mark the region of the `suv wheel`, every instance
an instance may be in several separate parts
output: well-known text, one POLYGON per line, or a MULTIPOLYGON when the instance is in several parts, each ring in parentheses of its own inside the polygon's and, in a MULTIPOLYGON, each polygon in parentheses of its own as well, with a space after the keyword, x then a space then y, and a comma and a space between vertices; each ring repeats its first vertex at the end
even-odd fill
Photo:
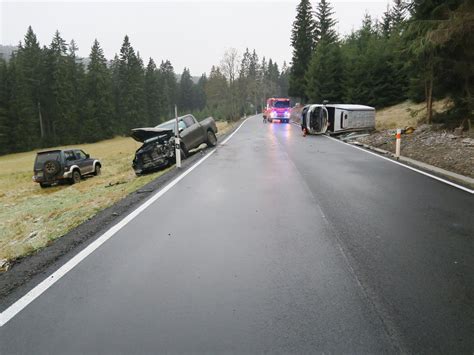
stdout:
POLYGON ((46 188, 52 186, 49 184, 41 182, 40 185, 41 188, 46 188))
POLYGON ((97 176, 101 174, 101 167, 98 163, 97 165, 96 163, 94 171, 94 175, 97 176))
POLYGON ((72 174, 71 183, 74 184, 79 183, 81 179, 81 176, 79 171, 78 170, 74 170, 72 174))

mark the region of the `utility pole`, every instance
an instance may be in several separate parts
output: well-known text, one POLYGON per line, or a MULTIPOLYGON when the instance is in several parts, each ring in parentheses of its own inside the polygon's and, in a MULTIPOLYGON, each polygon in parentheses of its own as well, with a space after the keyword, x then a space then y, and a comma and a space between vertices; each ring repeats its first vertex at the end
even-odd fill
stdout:
POLYGON ((179 127, 179 123, 177 109, 177 105, 175 105, 175 115, 176 121, 175 140, 175 150, 176 164, 177 168, 181 168, 181 153, 180 146, 179 127))

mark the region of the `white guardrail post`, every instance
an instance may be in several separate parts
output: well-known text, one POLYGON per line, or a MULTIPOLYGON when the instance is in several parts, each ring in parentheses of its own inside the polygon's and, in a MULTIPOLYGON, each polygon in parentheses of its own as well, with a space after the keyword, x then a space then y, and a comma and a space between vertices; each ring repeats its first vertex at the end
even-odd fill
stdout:
POLYGON ((397 129, 396 132, 396 141, 395 158, 398 160, 400 156, 401 140, 401 129, 397 129))
POLYGON ((181 155, 180 146, 179 127, 179 123, 177 111, 177 107, 175 104, 175 114, 176 122, 175 141, 175 148, 176 166, 177 168, 181 168, 181 155))

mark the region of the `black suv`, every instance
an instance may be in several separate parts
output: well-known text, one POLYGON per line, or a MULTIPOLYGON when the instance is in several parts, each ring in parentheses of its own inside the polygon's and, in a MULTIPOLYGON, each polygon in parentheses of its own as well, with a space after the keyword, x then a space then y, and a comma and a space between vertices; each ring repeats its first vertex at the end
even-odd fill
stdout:
POLYGON ((73 184, 79 182, 82 176, 91 174, 95 175, 99 175, 101 171, 101 163, 99 160, 92 158, 82 150, 75 149, 69 150, 54 150, 38 152, 34 164, 34 173, 33 180, 38 183, 42 188, 50 186, 55 183, 66 181, 73 184))

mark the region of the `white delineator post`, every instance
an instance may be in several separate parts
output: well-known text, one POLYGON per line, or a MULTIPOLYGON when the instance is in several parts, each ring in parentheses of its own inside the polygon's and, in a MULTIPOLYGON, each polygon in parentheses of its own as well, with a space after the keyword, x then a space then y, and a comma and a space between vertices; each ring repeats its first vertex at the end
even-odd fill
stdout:
POLYGON ((396 141, 395 158, 398 160, 400 156, 401 140, 401 129, 397 129, 396 134, 396 141))
POLYGON ((179 127, 179 123, 177 111, 177 107, 175 104, 175 115, 176 121, 175 140, 175 148, 176 166, 179 168, 181 168, 181 161, 180 146, 179 127))

